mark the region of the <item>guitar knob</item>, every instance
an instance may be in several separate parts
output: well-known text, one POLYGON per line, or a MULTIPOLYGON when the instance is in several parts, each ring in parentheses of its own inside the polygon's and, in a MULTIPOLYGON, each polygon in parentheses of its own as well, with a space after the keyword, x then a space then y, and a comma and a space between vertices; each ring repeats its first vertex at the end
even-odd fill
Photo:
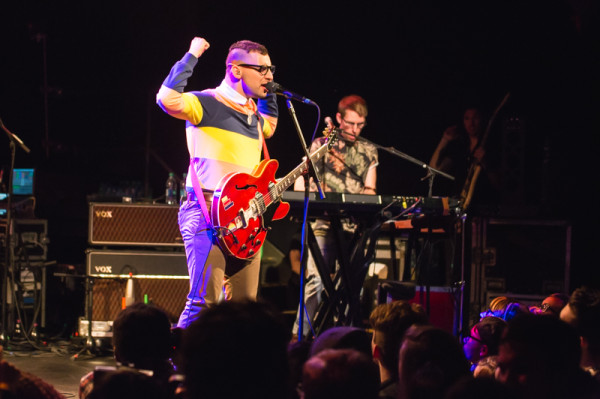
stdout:
POLYGON ((242 244, 241 249, 242 250, 246 250, 247 248, 248 247, 244 244, 242 244))
POLYGON ((248 241, 249 241, 253 240, 255 236, 254 234, 250 234, 248 237, 248 241))
POLYGON ((251 248, 248 253, 250 254, 248 255, 253 255, 254 253, 254 252, 251 248))
POLYGON ((256 246, 257 246, 261 245, 261 241, 260 240, 256 240, 254 244, 256 246))

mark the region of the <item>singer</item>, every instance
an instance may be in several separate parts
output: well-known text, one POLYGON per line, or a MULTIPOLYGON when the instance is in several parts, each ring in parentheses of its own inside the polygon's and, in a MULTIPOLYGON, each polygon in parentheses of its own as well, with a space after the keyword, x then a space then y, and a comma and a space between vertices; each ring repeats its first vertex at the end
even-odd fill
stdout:
MULTIPOLYGON (((325 192, 333 192, 359 194, 376 194, 376 168, 378 164, 378 156, 377 149, 372 144, 358 140, 365 125, 368 112, 366 101, 358 95, 351 95, 343 98, 339 102, 336 117, 340 132, 339 139, 332 148, 315 166, 325 192)), ((309 329, 306 317, 307 313, 311 322, 318 307, 323 289, 323 285, 314 260, 309 251, 305 291, 305 321, 303 325, 303 336, 307 336, 309 329)), ((329 221, 322 219, 317 219, 312 225, 319 247, 331 273, 335 272, 337 253, 334 236, 331 231, 329 221)), ((349 218, 343 221, 343 229, 350 237, 356 226, 349 218)), ((311 153, 325 143, 325 136, 317 139, 311 144, 311 153)), ((304 191, 304 176, 295 181, 294 190, 304 191)), ((298 334, 299 316, 298 314, 293 329, 294 336, 298 334)), ((331 118, 327 117, 325 123, 333 128, 331 118)), ((316 185, 311 181, 311 191, 317 191, 316 185)), ((299 268, 296 273, 300 273, 299 268)))
POLYGON ((186 182, 187 200, 180 205, 179 224, 186 252, 190 282, 190 289, 185 306, 178 323, 179 327, 186 328, 197 316, 201 309, 217 302, 224 288, 225 299, 256 299, 259 278, 260 254, 249 260, 241 260, 224 254, 216 243, 209 215, 213 192, 221 177, 230 172, 250 173, 260 161, 264 140, 272 136, 276 128, 278 111, 275 94, 268 92, 266 85, 272 81, 275 68, 272 64, 267 49, 261 44, 246 40, 239 41, 231 45, 225 64, 226 70, 224 79, 218 87, 202 91, 184 92, 187 81, 199 59, 211 45, 203 38, 196 37, 192 41, 188 52, 174 65, 157 94, 157 103, 167 114, 186 121, 186 132, 190 163, 186 182))

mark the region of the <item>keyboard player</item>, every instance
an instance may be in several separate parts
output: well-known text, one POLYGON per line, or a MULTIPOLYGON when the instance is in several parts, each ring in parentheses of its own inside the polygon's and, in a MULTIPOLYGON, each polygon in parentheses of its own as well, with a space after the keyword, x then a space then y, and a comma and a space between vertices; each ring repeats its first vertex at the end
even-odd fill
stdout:
MULTIPOLYGON (((329 152, 315 164, 324 192, 331 192, 376 195, 376 188, 378 157, 377 149, 371 144, 359 139, 365 126, 368 112, 366 101, 358 95, 350 95, 339 100, 336 118, 339 129, 338 139, 329 152)), ((306 270, 305 301, 305 318, 303 324, 303 336, 307 337, 310 330, 308 320, 312 321, 319 305, 323 289, 323 284, 312 255, 309 250, 306 270)), ((329 272, 334 273, 338 256, 334 233, 328 219, 316 219, 311 226, 329 272)), ((341 222, 344 233, 349 239, 354 231, 355 226, 350 219, 346 219, 341 222)), ((314 151, 324 144, 326 137, 316 138, 311 145, 310 152, 314 151)), ((303 192, 305 187, 304 177, 300 177, 295 183, 294 190, 303 192)), ((293 328, 293 334, 297 336, 300 316, 297 315, 293 328)), ((316 191, 316 185, 311 180, 310 191, 316 191)), ((328 125, 333 123, 327 118, 328 125)), ((299 274, 301 270, 293 270, 299 274)))

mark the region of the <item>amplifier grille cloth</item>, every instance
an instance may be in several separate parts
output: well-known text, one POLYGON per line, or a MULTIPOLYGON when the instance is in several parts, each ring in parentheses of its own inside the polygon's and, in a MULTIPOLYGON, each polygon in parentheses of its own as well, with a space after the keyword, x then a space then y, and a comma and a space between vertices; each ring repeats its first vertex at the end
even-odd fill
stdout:
MULTIPOLYGON (((144 300, 144 294, 148 294, 148 302, 153 304, 165 310, 169 315, 172 322, 176 321, 183 310, 186 298, 189 288, 189 279, 134 279, 134 293, 136 302, 144 300)), ((92 320, 105 321, 109 321, 114 320, 117 315, 121 310, 122 297, 124 296, 127 279, 99 279, 94 279, 92 294, 92 320)))
POLYGON ((178 207, 161 205, 130 205, 90 204, 90 232, 89 240, 91 244, 103 243, 109 243, 125 245, 142 245, 147 244, 170 245, 182 245, 182 240, 178 226, 178 207))

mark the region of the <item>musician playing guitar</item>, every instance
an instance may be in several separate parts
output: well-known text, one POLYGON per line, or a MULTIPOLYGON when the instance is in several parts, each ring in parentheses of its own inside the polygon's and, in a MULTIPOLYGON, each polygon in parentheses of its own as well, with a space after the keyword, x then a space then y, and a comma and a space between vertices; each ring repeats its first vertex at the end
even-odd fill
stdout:
POLYGON ((278 111, 275 95, 267 91, 266 84, 272 81, 275 68, 272 64, 267 50, 263 45, 246 40, 236 42, 231 46, 225 63, 226 69, 224 80, 217 88, 196 92, 184 92, 185 87, 199 58, 211 45, 203 38, 197 37, 192 40, 188 53, 174 65, 157 94, 158 105, 169 115, 186 121, 187 144, 190 157, 190 165, 186 185, 188 195, 179 212, 179 224, 186 252, 190 282, 190 289, 185 306, 177 326, 185 328, 195 319, 202 308, 217 302, 225 285, 225 299, 256 299, 258 287, 260 263, 260 253, 254 253, 239 257, 233 256, 217 244, 219 236, 224 234, 231 238, 233 233, 229 233, 226 226, 215 226, 210 216, 214 191, 224 176, 237 173, 251 173, 259 163, 265 139, 273 135, 277 122, 278 111))
MULTIPOLYGON (((333 192, 359 194, 376 194, 376 188, 378 156, 376 147, 369 143, 360 140, 360 135, 366 124, 366 119, 368 112, 366 101, 358 95, 351 95, 340 99, 336 120, 339 125, 338 138, 329 152, 319 161, 315 163, 324 192, 333 192)), ((337 249, 334 236, 328 220, 317 219, 312 226, 317 242, 330 273, 335 272, 335 261, 337 257, 337 249)), ((323 284, 312 256, 309 251, 305 291, 306 320, 306 313, 312 321, 320 300, 323 289, 323 284)), ((328 138, 322 137, 316 139, 311 146, 311 153, 317 148, 321 147, 328 138)), ((349 220, 345 220, 343 224, 344 230, 351 234, 356 226, 349 220)), ((294 190, 304 191, 304 177, 295 180, 294 190)), ((309 329, 309 323, 303 322, 303 335, 307 336, 309 329)), ((293 329, 293 334, 298 334, 298 314, 293 329)), ((311 182, 311 191, 316 191, 316 185, 311 182)), ((330 119, 328 129, 334 128, 330 119)), ((299 274, 300 270, 294 272, 299 274)))
POLYGON ((485 142, 487 137, 484 127, 484 120, 479 109, 475 107, 467 107, 464 111, 461 124, 448 127, 444 132, 430 160, 430 166, 450 174, 456 178, 453 183, 444 179, 438 179, 434 187, 434 195, 442 195, 463 198, 465 193, 473 190, 477 182, 478 201, 480 204, 492 201, 496 196, 494 189, 497 185, 498 177, 495 172, 490 166, 494 164, 486 150, 485 142), (470 172, 475 165, 485 170, 485 178, 474 180, 470 172))

